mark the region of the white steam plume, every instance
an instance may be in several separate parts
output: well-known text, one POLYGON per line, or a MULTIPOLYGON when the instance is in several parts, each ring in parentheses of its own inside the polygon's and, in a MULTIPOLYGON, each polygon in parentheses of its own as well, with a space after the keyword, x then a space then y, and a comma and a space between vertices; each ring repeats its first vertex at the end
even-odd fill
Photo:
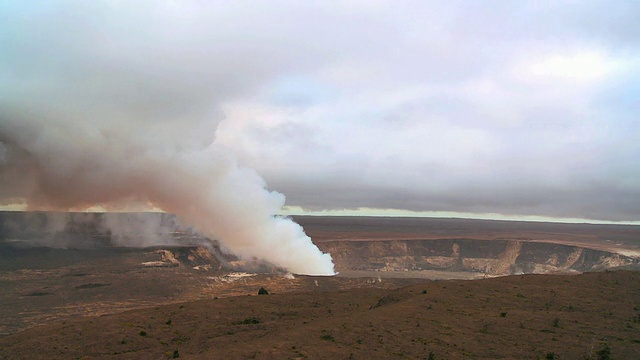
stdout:
MULTIPOLYGON (((0 130, 10 154, 2 170, 11 168, 9 173, 23 173, 25 183, 18 187, 14 198, 24 199, 30 207, 41 209, 81 209, 96 205, 112 208, 131 202, 144 202, 178 215, 180 219, 194 226, 206 236, 217 239, 231 252, 244 258, 259 257, 297 273, 310 274, 333 274, 333 265, 330 256, 321 252, 304 233, 300 226, 288 219, 274 217, 284 204, 284 195, 267 191, 265 182, 252 170, 239 167, 228 152, 214 144, 198 149, 178 150, 162 142, 157 148, 137 141, 138 134, 149 131, 144 127, 131 124, 116 138, 109 138, 110 126, 95 128, 95 122, 89 126, 81 122, 69 124, 64 121, 49 120, 44 122, 20 119, 0 122, 0 130)), ((9 183, 1 182, 6 193, 9 183)))
POLYGON ((216 35, 215 26, 225 27, 223 14, 217 19, 206 18, 217 14, 194 11, 188 14, 163 7, 138 10, 111 7, 123 4, 88 2, 48 9, 12 9, 22 13, 9 16, 0 9, 0 20, 9 31, 0 32, 0 83, 0 204, 26 203, 30 209, 53 210, 82 210, 98 205, 108 209, 130 209, 131 204, 145 204, 176 214, 182 222, 192 225, 206 236, 217 239, 229 251, 243 258, 262 258, 296 273, 329 275, 334 273, 331 257, 318 249, 299 225, 288 219, 275 217, 284 204, 284 195, 267 190, 264 180, 252 170, 239 166, 230 151, 215 143, 215 131, 221 119, 220 104, 241 93, 251 91, 267 78, 274 76, 274 65, 283 66, 283 59, 270 58, 264 47, 256 46, 249 38, 237 50, 216 35), (246 59, 261 59, 248 63, 246 59))

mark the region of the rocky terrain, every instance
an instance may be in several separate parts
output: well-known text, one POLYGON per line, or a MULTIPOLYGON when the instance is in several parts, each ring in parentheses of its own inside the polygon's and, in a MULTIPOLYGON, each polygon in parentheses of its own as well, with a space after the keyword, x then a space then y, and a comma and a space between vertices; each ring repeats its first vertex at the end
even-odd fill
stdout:
POLYGON ((536 223, 448 219, 296 217, 321 250, 332 253, 339 275, 332 277, 300 276, 256 259, 241 259, 223 252, 215 239, 205 239, 167 214, 0 213, 0 359, 141 358, 287 358, 516 358, 597 359, 599 351, 610 351, 612 358, 636 358, 639 353, 640 296, 638 272, 613 270, 635 270, 639 268, 640 226, 536 223), (256 296, 260 288, 268 289, 269 296, 256 296), (481 279, 474 282, 452 279, 481 279))
MULTIPOLYGON (((331 253, 338 271, 342 273, 354 271, 383 271, 388 272, 428 270, 471 273, 476 276, 489 276, 531 273, 550 273, 595 271, 615 268, 636 266, 640 257, 640 226, 542 223, 459 219, 334 217, 295 217, 322 251, 331 253)), ((200 253, 198 266, 249 270, 263 272, 278 271, 265 264, 244 262, 222 251, 215 239, 206 239, 187 227, 181 226, 175 217, 169 214, 153 213, 84 214, 0 212, 0 246, 5 246, 3 267, 10 267, 20 249, 36 248, 87 249, 157 246, 202 246, 211 254, 200 253)), ((177 266, 177 260, 166 261, 171 252, 163 254, 163 266, 177 266)), ((53 257, 47 256, 43 261, 51 261, 53 257)))
POLYGON ((484 276, 507 275, 531 273, 562 273, 594 271, 634 265, 638 262, 632 257, 614 253, 568 245, 507 240, 442 239, 438 240, 355 241, 328 241, 321 244, 321 249, 332 254, 338 270, 343 272, 351 270, 395 271, 411 271, 434 270, 453 272, 472 272, 484 276))
MULTIPOLYGON (((470 281, 427 281, 395 289, 360 287, 344 290, 321 291, 322 286, 297 291, 257 296, 259 283, 254 285, 252 295, 209 299, 165 305, 147 306, 142 309, 94 317, 50 321, 46 324, 0 338, 0 359, 9 359, 360 359, 637 359, 640 355, 640 272, 617 271, 566 275, 525 275, 470 281)), ((270 284, 265 278, 259 284, 270 284)))
MULTIPOLYGON (((161 304, 253 294, 262 286, 267 286, 274 293, 301 291, 332 291, 354 288, 393 288, 419 282, 420 279, 381 279, 374 277, 345 278, 333 277, 314 278, 294 275, 283 272, 249 272, 228 267, 252 265, 242 262, 221 265, 204 248, 192 246, 133 249, 129 248, 77 249, 24 249, 20 252, 10 251, 5 247, 0 246, 1 262, 5 267, 0 273, 0 337, 26 328, 59 320, 81 316, 106 314, 161 304), (7 263, 11 263, 12 269, 7 269, 7 263)), ((265 268, 258 265, 249 267, 260 270, 265 268)))

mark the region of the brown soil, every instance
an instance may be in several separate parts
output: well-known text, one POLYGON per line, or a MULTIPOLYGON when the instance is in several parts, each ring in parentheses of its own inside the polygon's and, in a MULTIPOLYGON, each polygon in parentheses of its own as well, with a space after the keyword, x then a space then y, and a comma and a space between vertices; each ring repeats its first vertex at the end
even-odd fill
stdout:
MULTIPOLYGON (((640 359, 640 272, 614 271, 574 275, 522 275, 470 281, 462 280, 431 281, 427 279, 473 279, 514 271, 535 272, 586 271, 613 268, 638 269, 640 226, 533 223, 448 219, 295 217, 322 250, 331 252, 342 275, 334 277, 312 277, 260 272, 265 266, 216 257, 191 244, 203 240, 180 230, 172 234, 181 246, 136 249, 112 247, 109 237, 77 224, 54 237, 87 247, 59 249, 17 246, 13 239, 39 240, 44 232, 0 232, 0 359, 164 359, 177 357, 191 359, 294 359, 298 358, 321 359, 449 359, 518 358, 590 359, 605 358, 607 348, 612 359, 640 359), (257 274, 235 273, 237 264, 253 269, 257 274), (263 286, 271 295, 256 296, 263 286)), ((0 214, 19 222, 20 214, 0 214)))
POLYGON ((269 290, 276 293, 311 290, 326 291, 354 288, 394 288, 422 281, 414 278, 377 280, 377 276, 364 275, 354 278, 341 278, 333 277, 313 279, 309 277, 280 274, 258 274, 236 273, 225 270, 204 269, 186 261, 176 266, 164 266, 160 264, 174 264, 170 261, 159 261, 170 252, 172 257, 187 258, 187 254, 197 253, 201 249, 193 247, 176 247, 161 251, 150 249, 125 250, 121 249, 99 249, 103 257, 94 258, 94 250, 72 251, 76 262, 64 258, 70 250, 47 251, 50 268, 36 268, 38 261, 26 256, 19 259, 27 268, 0 272, 0 336, 7 335, 26 328, 82 316, 101 315, 163 304, 184 302, 193 300, 254 294, 260 286, 268 286, 269 290))
MULTIPOLYGON (((177 357, 189 359, 389 359, 427 359, 431 353, 437 359, 545 359, 596 359, 610 348, 610 359, 632 359, 640 357, 640 273, 624 271, 581 274, 576 276, 527 275, 470 281, 458 280, 427 282, 394 290, 366 288, 320 292, 321 287, 302 292, 222 298, 159 306, 112 315, 59 321, 0 338, 0 359, 163 359, 177 357)), ((321 282, 329 278, 310 278, 321 282)))

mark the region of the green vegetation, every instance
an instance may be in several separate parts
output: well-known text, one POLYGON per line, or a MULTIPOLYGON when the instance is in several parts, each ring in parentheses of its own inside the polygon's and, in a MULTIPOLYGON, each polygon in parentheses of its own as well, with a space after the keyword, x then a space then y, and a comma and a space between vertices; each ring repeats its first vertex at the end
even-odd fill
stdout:
POLYGON ((596 352, 597 358, 597 360, 610 360, 611 356, 611 349, 607 343, 604 343, 604 345, 602 349, 596 352))
POLYGON ((611 349, 608 343, 604 342, 602 346, 604 346, 594 354, 597 356, 594 359, 593 354, 585 355, 584 358, 586 360, 610 360, 611 358, 611 349))
POLYGON ((319 337, 322 339, 328 341, 335 342, 335 338, 332 335, 328 334, 324 334, 319 337))
POLYGON ((243 320, 236 323, 236 324, 243 325, 253 324, 257 324, 261 323, 261 320, 259 318, 255 317, 250 317, 243 320))
POLYGON ((109 286, 112 284, 108 283, 90 283, 81 285, 75 287, 75 289, 89 289, 107 286, 109 286))

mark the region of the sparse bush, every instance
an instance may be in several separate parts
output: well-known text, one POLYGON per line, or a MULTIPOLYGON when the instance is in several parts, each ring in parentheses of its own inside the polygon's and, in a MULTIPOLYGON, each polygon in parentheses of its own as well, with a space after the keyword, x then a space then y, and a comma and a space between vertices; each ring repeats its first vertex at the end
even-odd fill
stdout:
POLYGON ((557 327, 555 328, 559 327, 560 318, 559 320, 559 318, 555 318, 553 321, 553 327, 557 327))
POLYGON ((369 308, 371 309, 395 303, 400 301, 400 298, 392 294, 388 294, 378 300, 377 304, 374 305, 369 308))
POLYGON ((146 331, 140 331, 139 334, 141 336, 146 336, 147 335, 146 331))
POLYGON ((329 334, 324 334, 319 337, 324 340, 329 341, 335 342, 335 338, 331 335, 329 334))
MULTIPOLYGON (((609 345, 605 342, 604 344, 603 342, 603 348, 599 350, 595 353, 596 357, 594 358, 592 353, 590 353, 584 356, 584 360, 610 360, 611 358, 611 349, 609 345)), ((640 340, 636 342, 640 343, 640 340)))
POLYGON ((428 292, 428 290, 424 290, 420 293, 423 294, 427 294, 428 292))
POLYGON ((436 360, 435 353, 434 355, 433 351, 430 351, 428 356, 428 360, 436 360))
POLYGON ((251 317, 244 319, 244 320, 237 323, 238 324, 257 324, 261 323, 261 320, 259 318, 255 317, 251 317))
POLYGON ((173 353, 172 357, 175 359, 175 358, 179 358, 180 357, 178 349, 177 351, 176 349, 173 353))
POLYGON ((267 295, 270 293, 263 287, 261 287, 258 292, 258 295, 267 295))
POLYGON ((552 360, 556 359, 556 356, 554 352, 548 352, 545 357, 546 360, 552 360))
POLYGON ((172 320, 170 319, 164 324, 169 325, 173 324, 172 323, 172 320))
POLYGON ((501 312, 500 315, 500 317, 504 317, 502 318, 506 317, 507 313, 508 312, 501 312))
POLYGON ((611 358, 611 349, 607 343, 604 343, 604 347, 600 350, 596 352, 597 358, 597 360, 610 360, 611 358))

